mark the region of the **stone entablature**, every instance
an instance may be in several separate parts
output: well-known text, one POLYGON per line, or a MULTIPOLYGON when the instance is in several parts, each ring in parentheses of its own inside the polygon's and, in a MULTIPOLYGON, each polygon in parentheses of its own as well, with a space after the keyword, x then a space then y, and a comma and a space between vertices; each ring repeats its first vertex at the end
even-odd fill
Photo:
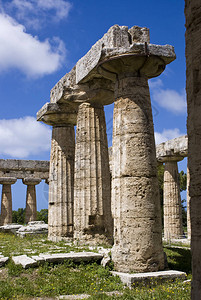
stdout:
POLYGON ((20 160, 9 159, 5 160, 0 158, 0 184, 2 184, 1 210, 0 221, 0 225, 4 225, 12 223, 12 192, 11 187, 18 179, 22 179, 23 184, 27 185, 26 206, 25 218, 25 222, 34 221, 36 220, 37 214, 36 193, 35 186, 39 184, 43 179, 47 184, 49 181, 49 161, 20 160))
POLYGON ((49 175, 49 161, 26 160, 21 160, 9 159, 3 160, 5 159, 0 159, 0 177, 15 177, 16 179, 35 178, 48 181, 49 175))
POLYGON ((169 140, 160 144, 156 145, 156 157, 158 162, 164 162, 168 160, 174 160, 179 161, 188 156, 188 139, 187 135, 186 135, 173 139, 169 140))

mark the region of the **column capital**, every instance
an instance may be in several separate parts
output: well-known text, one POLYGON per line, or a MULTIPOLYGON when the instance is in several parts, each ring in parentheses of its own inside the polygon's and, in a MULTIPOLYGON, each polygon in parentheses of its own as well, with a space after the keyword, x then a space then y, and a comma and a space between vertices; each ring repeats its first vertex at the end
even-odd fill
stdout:
POLYGON ((13 177, 0 177, 0 184, 7 184, 11 185, 15 183, 17 180, 17 178, 13 177))
POLYGON ((178 162, 183 160, 184 158, 183 156, 177 155, 171 155, 169 156, 158 157, 157 160, 157 161, 161 163, 174 162, 178 162))
POLYGON ((47 103, 38 111, 37 116, 37 121, 41 121, 47 124, 55 127, 58 126, 63 127, 68 126, 72 126, 76 125, 77 119, 77 107, 75 106, 71 106, 68 104, 61 104, 61 105, 54 103, 47 103))
POLYGON ((39 178, 24 178, 23 180, 22 178, 23 184, 28 185, 38 185, 41 181, 41 179, 39 178))

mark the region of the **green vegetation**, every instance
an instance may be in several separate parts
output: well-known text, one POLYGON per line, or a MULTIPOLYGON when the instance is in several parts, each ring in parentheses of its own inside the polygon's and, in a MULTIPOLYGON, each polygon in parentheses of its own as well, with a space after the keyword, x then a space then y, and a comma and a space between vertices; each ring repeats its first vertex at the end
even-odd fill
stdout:
MULTIPOLYGON (((173 299, 177 300, 180 299, 185 300, 190 299, 190 283, 185 283, 181 281, 161 283, 161 284, 152 282, 148 285, 134 285, 132 290, 123 286, 118 277, 113 277, 110 272, 109 268, 104 268, 96 264, 74 264, 71 262, 66 262, 62 264, 46 264, 42 265, 37 268, 32 268, 25 270, 21 267, 16 265, 10 260, 6 266, 0 269, 0 299, 32 299, 35 297, 50 297, 54 298, 58 295, 75 294, 91 294, 90 300, 100 299, 123 299, 127 300, 132 299, 173 299), (114 295, 105 293, 116 291, 114 295)), ((0 233, 0 251, 3 255, 8 256, 23 254, 32 255, 46 252, 50 253, 89 250, 88 247, 79 248, 73 245, 68 244, 64 242, 55 243, 48 241, 46 237, 30 237, 20 238, 13 235, 0 233)), ((167 245, 164 249, 167 255, 169 265, 170 269, 175 269, 187 272, 189 278, 191 277, 190 254, 190 249, 170 248, 167 245)))
MULTIPOLYGON (((16 211, 12 211, 12 219, 13 223, 21 224, 25 224, 25 209, 21 208, 20 208, 16 211)), ((37 221, 45 221, 43 222, 48 223, 48 209, 41 209, 41 212, 37 211, 37 221)))

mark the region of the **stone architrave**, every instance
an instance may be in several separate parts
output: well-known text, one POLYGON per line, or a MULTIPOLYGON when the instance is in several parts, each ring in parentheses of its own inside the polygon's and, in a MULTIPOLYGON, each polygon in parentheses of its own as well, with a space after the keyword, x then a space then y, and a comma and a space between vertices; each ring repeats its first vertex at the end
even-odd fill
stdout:
POLYGON ((178 168, 177 164, 178 158, 171 157, 169 161, 165 160, 164 179, 164 185, 163 189, 164 193, 163 199, 164 203, 163 205, 164 211, 164 238, 168 240, 175 239, 183 238, 182 212, 181 200, 180 191, 180 186, 178 168))
POLYGON ((41 179, 33 178, 24 178, 23 180, 23 184, 27 185, 26 200, 25 219, 25 223, 31 222, 32 221, 36 221, 37 217, 37 208, 36 195, 36 191, 35 186, 39 184, 41 181, 41 179))
POLYGON ((66 238, 72 238, 73 234, 73 220, 74 198, 74 167, 75 145, 75 139, 74 124, 76 124, 76 113, 75 108, 69 107, 62 109, 56 104, 47 104, 42 109, 38 116, 38 120, 41 120, 46 123, 53 126, 52 133, 49 179, 49 196, 48 219, 48 239, 55 241, 66 238))
POLYGON ((201 212, 201 135, 201 73, 201 38, 200 40, 201 32, 201 2, 198 0, 185 0, 186 34, 186 76, 187 106, 188 115, 187 122, 188 144, 188 164, 190 175, 190 183, 189 192, 191 200, 190 208, 191 222, 191 242, 192 264, 192 284, 191 299, 196 300, 200 300, 201 290, 201 212))
POLYGON ((103 106, 97 104, 93 105, 89 103, 84 103, 79 106, 77 121, 76 140, 75 163, 75 186, 74 190, 75 194, 74 199, 75 203, 74 210, 74 237, 78 242, 91 243, 112 242, 113 226, 111 212, 111 192, 108 147, 106 129, 105 116, 103 106))
POLYGON ((11 224, 12 222, 12 198, 11 185, 15 183, 17 179, 13 177, 1 177, 0 180, 0 184, 4 185, 3 186, 2 189, 1 208, 1 223, 2 227, 4 225, 11 224))
POLYGON ((187 197, 187 234, 189 241, 191 238, 191 223, 190 210, 191 200, 189 192, 190 178, 190 174, 189 169, 187 164, 187 195, 186 193, 187 197))

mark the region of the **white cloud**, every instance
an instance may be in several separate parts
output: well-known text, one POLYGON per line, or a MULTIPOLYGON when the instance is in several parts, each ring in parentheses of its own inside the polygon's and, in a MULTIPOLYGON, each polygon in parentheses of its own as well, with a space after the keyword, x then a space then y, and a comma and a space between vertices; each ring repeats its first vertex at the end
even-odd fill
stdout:
POLYGON ((163 133, 155 132, 155 140, 156 144, 160 144, 161 143, 180 136, 185 135, 183 132, 182 134, 178 128, 173 128, 175 129, 165 129, 161 132, 163 133))
POLYGON ((70 2, 63 0, 13 0, 8 4, 4 5, 5 9, 6 9, 10 12, 14 13, 16 18, 20 21, 22 21, 25 25, 36 29, 40 27, 50 21, 58 22, 68 17, 69 12, 72 6, 70 2))
POLYGON ((26 158, 31 155, 37 155, 50 150, 51 134, 51 129, 43 124, 36 121, 34 117, 27 116, 22 118, 16 119, 4 120, 0 120, 0 155, 6 155, 15 158, 26 158))
POLYGON ((154 101, 158 103, 158 105, 175 114, 182 114, 186 113, 187 107, 185 90, 179 93, 178 91, 170 89, 163 89, 163 83, 160 79, 156 79, 158 80, 149 81, 149 85, 152 92, 152 97, 154 101))
POLYGON ((53 73, 60 67, 63 60, 65 56, 65 47, 62 41, 58 38, 54 38, 52 41, 48 40, 41 42, 38 38, 31 35, 25 32, 25 28, 10 17, 4 14, 0 14, 0 72, 4 71, 8 69, 15 68, 23 72, 28 76, 35 76, 35 77, 53 73))

